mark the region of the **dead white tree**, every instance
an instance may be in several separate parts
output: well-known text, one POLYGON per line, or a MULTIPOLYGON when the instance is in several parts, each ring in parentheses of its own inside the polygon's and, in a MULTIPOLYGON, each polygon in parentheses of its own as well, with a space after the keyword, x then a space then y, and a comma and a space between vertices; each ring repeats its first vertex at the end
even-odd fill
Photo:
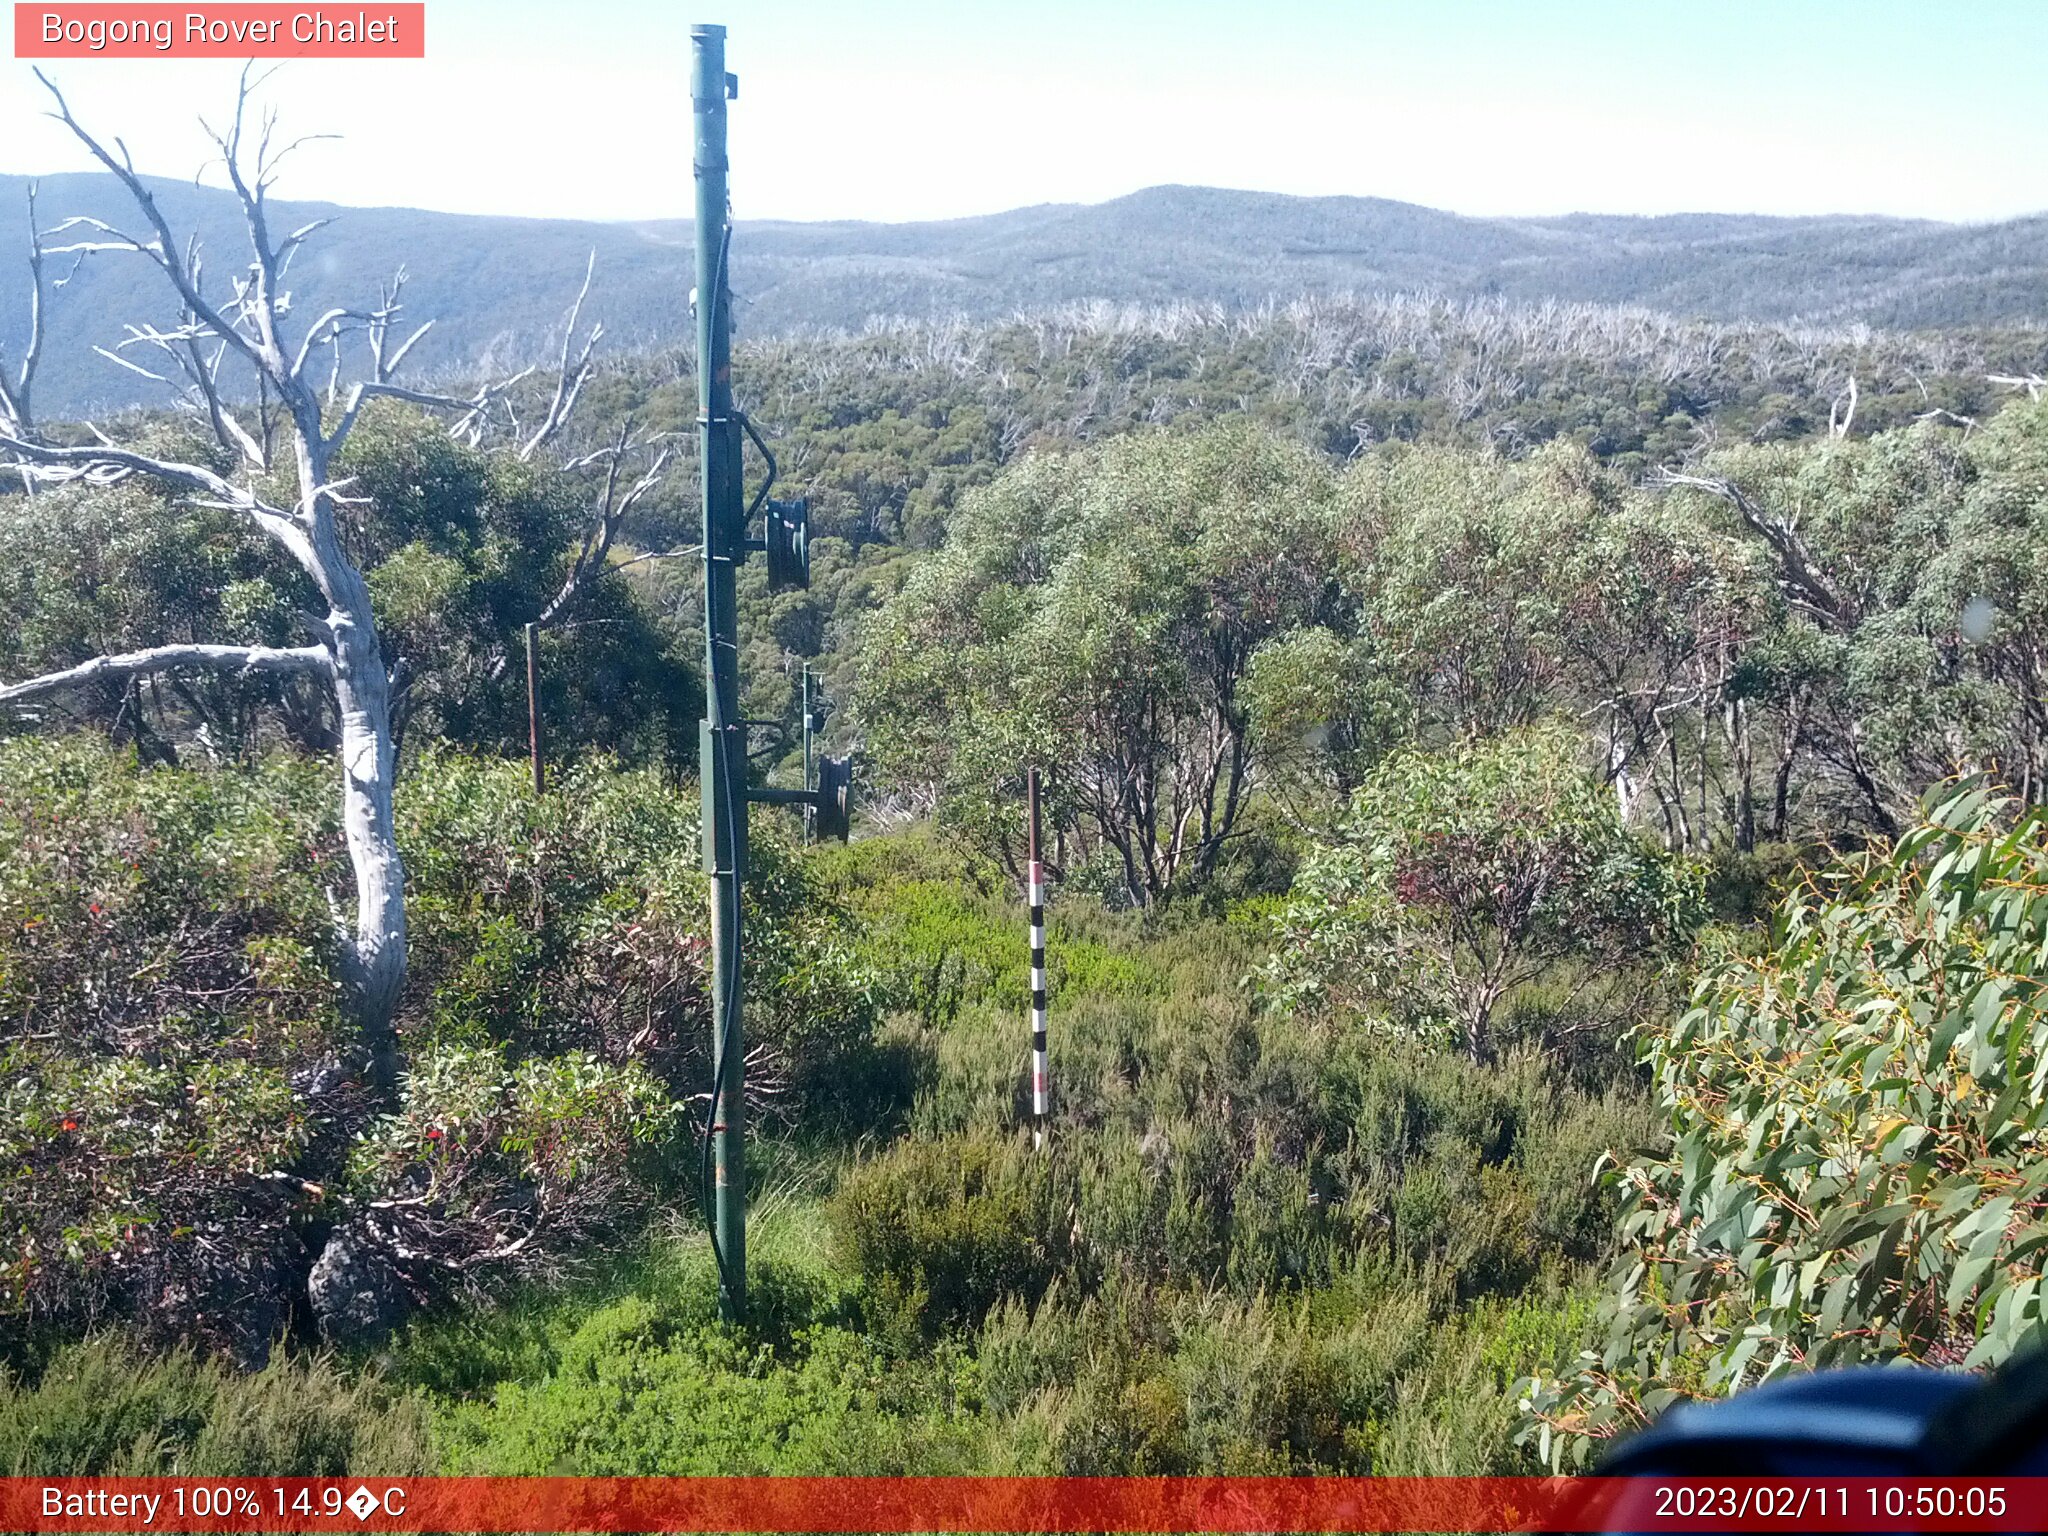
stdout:
MULTIPOLYGON (((561 621, 578 598, 610 564, 610 553, 619 531, 634 508, 663 481, 674 447, 656 438, 638 439, 629 418, 601 448, 568 460, 560 466, 563 474, 598 473, 598 483, 589 520, 560 588, 537 616, 536 628, 546 629, 561 621), (652 455, 640 473, 633 477, 630 467, 639 455, 652 455)), ((621 562, 620 567, 697 551, 697 545, 683 550, 642 553, 621 562)))
MULTIPOLYGON (((33 435, 32 390, 42 350, 46 323, 45 305, 44 255, 36 218, 37 183, 30 182, 27 193, 28 231, 28 257, 30 278, 29 325, 22 356, 11 379, 4 358, 0 358, 0 431, 22 439, 33 435)), ((25 484, 33 485, 24 475, 25 484)))
MULTIPOLYGON (((669 433, 638 437, 629 415, 610 438, 594 449, 568 458, 557 465, 559 472, 572 478, 595 474, 597 485, 588 522, 559 589, 536 617, 535 628, 544 630, 562 621, 577 600, 607 567, 616 536, 633 509, 661 484, 674 451, 669 433), (644 460, 645 466, 636 477, 631 466, 644 460)), ((557 383, 541 425, 519 443, 518 454, 522 460, 533 460, 567 425, 594 367, 595 350, 605 331, 601 322, 592 326, 578 349, 575 338, 594 275, 595 250, 591 251, 583 284, 567 313, 556 370, 557 383)), ((664 558, 667 552, 637 558, 664 558)))
MULTIPOLYGON (((395 375, 429 326, 400 335, 402 272, 371 309, 328 309, 291 339, 287 277, 293 258, 325 219, 276 235, 267 196, 293 143, 277 143, 275 114, 250 122, 252 80, 244 72, 227 129, 209 130, 247 226, 252 260, 224 285, 207 283, 197 242, 179 242, 119 138, 109 147, 77 121, 57 86, 37 72, 54 103, 52 113, 126 190, 143 224, 133 235, 99 219, 73 218, 32 236, 31 331, 26 355, 0 394, 0 458, 29 482, 109 484, 140 475, 184 494, 195 503, 237 512, 307 574, 326 610, 303 615, 311 643, 291 648, 176 644, 105 657, 0 687, 0 704, 18 705, 99 678, 134 678, 195 667, 236 675, 285 674, 316 680, 331 695, 339 747, 343 830, 356 885, 353 920, 336 905, 343 975, 373 1082, 388 1087, 398 1066, 392 1021, 407 967, 404 875, 394 829, 391 682, 362 573, 344 552, 336 513, 351 500, 331 469, 367 401, 387 397, 454 414, 453 432, 477 441, 520 374, 462 399, 402 386, 395 375), (236 462, 229 472, 134 451, 91 427, 92 442, 61 446, 39 427, 30 408, 41 340, 47 258, 138 257, 155 265, 180 306, 176 323, 131 325, 120 344, 103 355, 178 390, 236 462), (344 337, 367 340, 368 368, 342 390, 344 337), (326 405, 310 374, 322 359, 329 363, 326 405)), ((582 383, 560 387, 543 423, 530 437, 533 451, 559 428, 582 383)))
POLYGON ((1858 383, 1855 375, 1852 371, 1848 376, 1846 390, 1831 402, 1829 428, 1831 439, 1839 440, 1847 437, 1851 429, 1859 400, 1858 383))
POLYGON ((2044 389, 2048 389, 2048 379, 2036 374, 2020 375, 1987 375, 1987 382, 2011 390, 2025 390, 2030 400, 2039 400, 2044 389))

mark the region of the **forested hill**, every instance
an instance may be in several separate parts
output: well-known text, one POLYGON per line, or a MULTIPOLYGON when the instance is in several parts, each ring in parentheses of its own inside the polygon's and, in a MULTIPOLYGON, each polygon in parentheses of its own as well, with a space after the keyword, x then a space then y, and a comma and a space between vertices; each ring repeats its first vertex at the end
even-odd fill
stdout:
MULTIPOLYGON (((1050 205, 967 219, 910 224, 742 222, 732 255, 744 330, 757 335, 806 327, 856 328, 872 317, 983 318, 1092 300, 1246 305, 1321 293, 1430 290, 1449 297, 1591 300, 1719 319, 1807 319, 1912 327, 2028 322, 2048 317, 2048 215, 1977 227, 1855 216, 1784 219, 1721 215, 1480 220, 1376 198, 1304 198, 1194 187, 1156 187, 1099 205, 1050 205)), ((593 248, 600 264, 596 310, 625 347, 671 340, 689 282, 689 223, 605 224, 280 202, 273 217, 283 227, 333 216, 291 275, 300 310, 361 301, 403 263, 412 315, 441 321, 418 355, 425 368, 465 371, 537 352, 559 320, 593 248)), ((56 297, 41 398, 45 411, 101 409, 146 397, 152 386, 90 352, 118 339, 121 322, 154 317, 156 287, 134 259, 95 256, 56 297)), ((242 258, 238 216, 229 194, 172 180, 151 183, 174 228, 197 227, 220 273, 242 258)), ((39 211, 46 226, 76 214, 133 223, 110 177, 82 174, 43 178, 39 211)), ((16 356, 26 324, 26 270, 0 268, 0 345, 16 356)), ((0 176, 0 209, 22 207, 25 178, 0 176)))

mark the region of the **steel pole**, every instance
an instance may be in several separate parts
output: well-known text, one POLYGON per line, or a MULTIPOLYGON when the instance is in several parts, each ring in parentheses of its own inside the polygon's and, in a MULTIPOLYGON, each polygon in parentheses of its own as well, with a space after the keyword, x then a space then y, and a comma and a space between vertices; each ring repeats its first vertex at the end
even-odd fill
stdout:
POLYGON ((713 1230, 719 1257, 721 1311, 731 1320, 745 1316, 745 1188, 740 886, 746 859, 745 761, 738 693, 737 564, 745 558, 739 428, 732 404, 728 273, 727 101, 731 83, 724 65, 725 28, 702 23, 693 27, 692 93, 694 124, 696 326, 705 593, 707 719, 700 734, 704 851, 710 880, 713 959, 714 1100, 711 1126, 714 1188, 713 1230))

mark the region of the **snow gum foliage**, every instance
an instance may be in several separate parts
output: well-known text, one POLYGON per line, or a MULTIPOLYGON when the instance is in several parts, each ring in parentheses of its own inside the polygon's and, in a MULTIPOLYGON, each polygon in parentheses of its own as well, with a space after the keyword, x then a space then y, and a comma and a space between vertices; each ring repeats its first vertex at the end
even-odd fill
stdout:
POLYGON ((1358 789, 1336 835, 1308 859, 1276 921, 1276 943, 1263 977, 1270 999, 1283 1008, 1459 1044, 1477 1062, 1494 1054, 1494 1015, 1513 991, 1572 961, 1606 970, 1674 957, 1702 918, 1699 874, 1681 861, 1650 847, 1619 822, 1612 797, 1580 767, 1580 744, 1566 731, 1539 727, 1457 745, 1442 753, 1406 750, 1389 757, 1358 789))
POLYGON ((2048 1166, 2039 1149, 2048 1091, 2048 815, 1971 784, 1944 789, 1894 848, 1840 865, 1786 897, 1774 943, 1761 955, 1733 955, 1708 968, 1678 1025, 1648 1038, 1645 1056, 1673 1134, 1669 1148, 1613 1171, 1624 1205, 1606 1342, 1571 1375, 1527 1382, 1528 1436, 1553 1463, 1568 1464, 1682 1396, 1724 1393, 1792 1370, 1894 1359, 1977 1366, 1999 1362, 2043 1332, 2042 1254, 2048 1250, 2048 1166))
POLYGON ((925 799, 982 846, 1014 852, 1020 835, 1009 785, 1025 760, 1047 771, 1052 828, 1073 841, 1075 865, 1096 853, 1113 865, 1132 904, 1151 904, 1212 874, 1250 799, 1255 755, 1246 678, 1260 645, 1335 612, 1333 478, 1311 453, 1272 435, 1229 425, 1186 437, 1138 434, 1074 456, 1035 455, 965 502, 942 549, 870 626, 860 711, 881 776, 925 799))

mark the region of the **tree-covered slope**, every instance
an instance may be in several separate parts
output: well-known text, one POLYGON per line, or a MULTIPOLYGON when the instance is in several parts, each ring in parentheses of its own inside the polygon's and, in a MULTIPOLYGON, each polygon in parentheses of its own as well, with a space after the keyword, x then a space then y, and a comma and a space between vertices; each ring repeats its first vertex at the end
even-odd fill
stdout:
MULTIPOLYGON (((741 221, 732 256, 744 335, 861 326, 875 317, 989 318, 1086 301, 1247 305, 1319 294, 1425 290, 1448 296, 1628 303, 1721 320, 1805 318, 1920 327, 2036 321, 2048 291, 2048 217, 1971 227, 1853 215, 1792 219, 1710 214, 1649 218, 1478 219, 1371 197, 1300 198, 1231 189, 1155 187, 1098 205, 1046 205, 975 218, 919 223, 741 221)), ((412 314, 441 321, 418 355, 429 372, 526 359, 546 345, 593 250, 599 263, 598 307, 614 337, 633 347, 675 341, 689 284, 690 227, 685 220, 610 224, 279 202, 274 215, 283 227, 332 216, 292 275, 300 308, 363 299, 403 264, 412 314)), ((68 413, 146 400, 152 385, 89 350, 119 341, 121 322, 158 318, 144 268, 134 257, 95 255, 54 298, 43 407, 68 413)), ((151 181, 173 228, 196 228, 221 275, 241 263, 242 243, 230 194, 183 182, 151 181)), ((45 226, 78 214, 120 223, 128 214, 110 177, 71 173, 42 179, 40 211, 45 226)), ((0 272, 0 346, 17 353, 27 325, 26 267, 0 272)), ((0 209, 23 207, 27 179, 0 176, 0 209)))

